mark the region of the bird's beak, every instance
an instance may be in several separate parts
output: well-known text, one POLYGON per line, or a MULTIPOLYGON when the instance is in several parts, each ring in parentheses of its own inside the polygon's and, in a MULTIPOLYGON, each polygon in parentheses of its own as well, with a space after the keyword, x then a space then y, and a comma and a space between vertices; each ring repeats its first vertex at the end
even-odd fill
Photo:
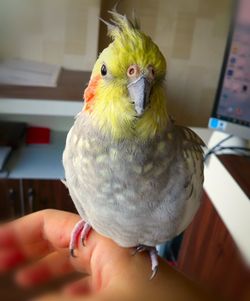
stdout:
POLYGON ((137 116, 141 116, 144 112, 149 102, 149 97, 151 88, 151 84, 150 82, 145 76, 141 75, 141 76, 132 82, 128 84, 128 91, 130 96, 133 101, 135 106, 135 110, 137 114, 137 116))

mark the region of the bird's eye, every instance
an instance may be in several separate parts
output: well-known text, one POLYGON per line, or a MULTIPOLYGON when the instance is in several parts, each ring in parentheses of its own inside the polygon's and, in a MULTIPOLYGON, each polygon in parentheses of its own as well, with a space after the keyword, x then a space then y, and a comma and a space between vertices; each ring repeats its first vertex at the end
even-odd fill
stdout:
POLYGON ((102 76, 105 76, 107 73, 107 68, 105 64, 103 64, 101 68, 101 72, 102 76))

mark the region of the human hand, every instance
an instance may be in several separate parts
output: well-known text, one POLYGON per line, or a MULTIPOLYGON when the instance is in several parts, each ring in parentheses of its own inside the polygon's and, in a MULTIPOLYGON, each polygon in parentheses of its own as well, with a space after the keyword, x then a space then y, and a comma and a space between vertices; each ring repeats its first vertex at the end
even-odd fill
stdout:
POLYGON ((5 272, 24 262, 28 263, 32 261, 31 265, 21 266, 16 275, 16 280, 19 285, 29 287, 74 271, 74 270, 89 274, 80 281, 72 283, 65 287, 61 293, 52 294, 36 299, 41 301, 86 300, 110 300, 138 300, 164 300, 168 297, 177 300, 186 300, 189 293, 193 300, 206 300, 202 294, 187 280, 164 262, 160 260, 160 268, 154 279, 150 282, 151 269, 150 260, 147 253, 142 253, 132 256, 133 250, 119 247, 113 241, 98 234, 92 230, 87 240, 85 248, 80 242, 75 253, 75 258, 69 256, 68 246, 71 232, 76 222, 80 219, 78 215, 56 210, 44 210, 29 215, 4 225, 0 229, 0 271, 5 272), (84 296, 79 297, 79 293, 84 294, 84 296))
MULTIPOLYGON (((91 293, 93 295, 97 294, 108 287, 114 282, 118 284, 122 276, 122 282, 129 279, 130 273, 133 278, 134 268, 130 270, 131 262, 131 250, 118 247, 115 243, 108 239, 103 237, 92 231, 86 243, 86 248, 79 244, 79 248, 75 250, 76 258, 70 257, 68 248, 71 231, 78 220, 79 216, 71 213, 54 210, 46 210, 34 213, 7 224, 0 228, 0 271, 7 271, 24 262, 28 263, 32 261, 32 264, 23 267, 16 273, 16 280, 19 285, 27 287, 35 285, 49 280, 53 278, 73 271, 74 270, 87 273, 92 276, 84 277, 82 281, 68 285, 64 290, 63 295, 75 294, 77 292, 91 293)), ((150 273, 150 260, 147 265, 147 272, 144 277, 148 280, 150 273)))

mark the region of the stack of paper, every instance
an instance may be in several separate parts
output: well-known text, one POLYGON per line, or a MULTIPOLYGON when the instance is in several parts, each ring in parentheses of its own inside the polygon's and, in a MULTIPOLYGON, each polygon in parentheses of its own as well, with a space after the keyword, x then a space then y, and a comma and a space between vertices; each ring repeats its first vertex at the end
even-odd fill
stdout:
POLYGON ((31 86, 56 87, 61 68, 60 66, 26 60, 16 59, 11 59, 9 60, 5 60, 0 62, 0 84, 20 85, 31 86))

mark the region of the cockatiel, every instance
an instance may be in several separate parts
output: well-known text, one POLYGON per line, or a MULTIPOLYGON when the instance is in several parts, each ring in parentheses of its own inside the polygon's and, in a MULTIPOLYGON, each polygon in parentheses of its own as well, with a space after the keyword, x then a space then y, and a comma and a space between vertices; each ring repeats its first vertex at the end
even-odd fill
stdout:
POLYGON ((166 72, 166 61, 156 44, 145 34, 140 29, 137 22, 128 20, 127 17, 112 11, 112 19, 108 26, 108 32, 113 41, 100 55, 94 66, 89 83, 84 92, 84 108, 77 116, 73 126, 68 134, 63 157, 67 187, 75 205, 82 219, 73 229, 70 246, 72 256, 76 243, 77 236, 80 232, 83 242, 91 227, 104 236, 109 237, 122 247, 136 247, 138 251, 148 250, 151 258, 153 277, 158 267, 157 254, 155 246, 171 239, 182 232, 190 223, 199 206, 203 180, 203 167, 202 140, 192 131, 185 127, 175 125, 168 114, 164 83, 166 72))

